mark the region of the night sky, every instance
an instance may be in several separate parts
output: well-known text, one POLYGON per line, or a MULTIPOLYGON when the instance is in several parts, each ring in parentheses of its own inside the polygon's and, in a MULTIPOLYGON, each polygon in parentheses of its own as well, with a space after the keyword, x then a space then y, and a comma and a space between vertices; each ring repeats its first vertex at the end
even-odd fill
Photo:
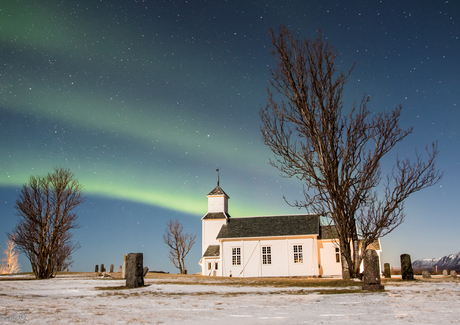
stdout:
MULTIPOLYGON (((435 186, 413 195, 406 202, 407 217, 404 224, 382 240, 383 260, 399 267, 399 254, 410 253, 412 258, 439 257, 460 251, 460 221, 458 209, 460 174, 459 94, 460 76, 460 7, 456 1, 315 1, 135 1, 131 0, 55 1, 2 1, 0 10, 0 250, 5 248, 6 235, 15 225, 14 205, 21 186, 32 175, 45 175, 56 167, 70 168, 84 187, 86 202, 77 208, 80 227, 74 233, 82 248, 74 254, 73 271, 93 271, 95 264, 121 265, 124 253, 144 252, 144 264, 152 270, 177 271, 167 257, 167 248, 162 239, 167 220, 177 218, 188 232, 197 233, 197 241, 186 261, 190 274, 199 271, 198 262, 201 256, 201 218, 207 211, 207 195, 217 184, 216 168, 220 168, 220 185, 230 197, 229 212, 232 217, 259 215, 302 213, 284 203, 283 194, 289 199, 302 199, 302 185, 297 179, 285 179, 266 162, 273 156, 261 141, 259 109, 267 103, 268 78, 275 63, 270 53, 269 29, 284 23, 301 37, 316 37, 318 28, 339 53, 337 64, 346 71, 356 62, 356 66, 345 88, 344 113, 366 93, 372 98, 368 108, 374 112, 389 111, 402 103, 401 127, 414 127, 414 132, 385 157, 382 165, 384 174, 390 172, 396 156, 413 157, 433 141, 437 141, 440 152, 436 167, 444 171, 444 179, 435 186)), ((21 253, 20 260, 23 271, 31 271, 29 261, 21 253)))

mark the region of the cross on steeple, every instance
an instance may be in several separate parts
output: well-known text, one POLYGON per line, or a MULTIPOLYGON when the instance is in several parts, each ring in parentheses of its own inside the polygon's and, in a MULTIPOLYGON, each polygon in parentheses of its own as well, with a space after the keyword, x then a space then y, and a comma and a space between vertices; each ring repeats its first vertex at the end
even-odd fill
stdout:
POLYGON ((219 169, 216 169, 217 174, 218 172, 217 186, 219 186, 219 169))

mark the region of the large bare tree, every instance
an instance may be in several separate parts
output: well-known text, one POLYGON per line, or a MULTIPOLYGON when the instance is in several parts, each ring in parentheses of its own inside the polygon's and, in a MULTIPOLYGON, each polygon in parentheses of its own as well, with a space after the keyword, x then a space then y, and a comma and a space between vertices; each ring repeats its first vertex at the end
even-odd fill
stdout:
POLYGON ((80 246, 72 242, 72 229, 78 228, 77 217, 73 210, 86 199, 82 195, 82 186, 69 169, 55 168, 53 173, 43 176, 31 176, 28 183, 24 184, 15 206, 16 214, 19 218, 18 223, 9 236, 15 243, 20 251, 24 253, 31 263, 32 270, 37 278, 43 279, 52 277, 70 261, 71 255, 80 246))
POLYGON ((181 223, 176 219, 174 220, 168 220, 167 227, 165 233, 163 236, 163 241, 168 245, 169 249, 169 258, 173 263, 175 267, 179 269, 181 274, 186 274, 185 258, 191 249, 195 242, 196 234, 187 233, 183 233, 183 227, 181 223))
POLYGON ((4 252, 5 257, 1 261, 5 263, 1 265, 0 266, 0 274, 11 274, 20 272, 20 265, 18 261, 18 257, 19 253, 15 250, 15 246, 14 240, 10 239, 8 239, 4 252))
POLYGON ((435 184, 441 179, 442 175, 435 167, 435 158, 439 154, 435 143, 426 148, 428 157, 425 161, 417 154, 414 162, 397 157, 394 169, 382 183, 381 160, 387 153, 412 132, 412 128, 402 130, 399 125, 401 106, 388 113, 371 112, 366 108, 370 98, 365 95, 359 105, 354 104, 347 113, 343 114, 343 88, 353 68, 346 73, 337 71, 335 64, 337 53, 323 38, 320 31, 316 39, 299 39, 286 26, 281 26, 278 33, 271 31, 272 52, 277 64, 273 70, 268 91, 268 104, 260 112, 263 124, 261 128, 263 141, 276 156, 270 163, 281 171, 283 177, 297 177, 304 185, 304 200, 288 202, 291 206, 303 208, 326 217, 337 229, 344 276, 358 277, 362 258, 361 253, 375 240, 388 234, 404 221, 404 202, 410 194, 435 184), (375 187, 383 184, 383 196, 379 197, 375 187))

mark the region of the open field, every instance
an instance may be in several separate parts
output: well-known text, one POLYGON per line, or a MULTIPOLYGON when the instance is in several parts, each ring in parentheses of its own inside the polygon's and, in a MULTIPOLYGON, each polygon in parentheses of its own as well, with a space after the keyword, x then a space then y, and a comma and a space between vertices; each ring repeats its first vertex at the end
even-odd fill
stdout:
POLYGON ((213 324, 294 324, 368 324, 376 321, 385 324, 415 323, 430 324, 460 323, 460 280, 448 277, 437 277, 409 282, 404 282, 397 278, 383 281, 386 291, 375 293, 361 291, 359 282, 319 278, 223 278, 149 273, 145 279, 145 287, 133 289, 123 288, 125 282, 119 273, 112 273, 110 277, 103 277, 93 273, 60 273, 56 278, 47 280, 35 280, 30 275, 0 276, 0 324, 24 323, 29 324, 75 324, 79 323, 98 324, 213 324))

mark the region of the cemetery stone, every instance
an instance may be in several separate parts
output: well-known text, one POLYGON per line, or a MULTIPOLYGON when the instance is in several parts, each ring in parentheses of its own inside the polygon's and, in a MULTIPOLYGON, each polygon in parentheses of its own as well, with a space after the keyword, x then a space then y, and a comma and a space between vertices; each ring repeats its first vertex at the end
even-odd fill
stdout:
POLYGON ((443 276, 448 276, 448 272, 445 268, 443 271, 443 276))
POLYGON ((422 277, 425 278, 431 278, 431 275, 429 271, 422 271, 422 277))
POLYGON ((362 290, 377 291, 384 290, 384 286, 381 284, 379 263, 379 259, 378 255, 376 251, 371 249, 366 249, 364 256, 364 273, 362 290))
POLYGON ((385 278, 391 278, 391 270, 390 265, 389 263, 385 263, 384 266, 384 274, 385 278))
POLYGON ((114 265, 112 263, 110 266, 110 273, 113 273, 114 269, 114 265))
POLYGON ((126 277, 126 287, 133 288, 139 287, 144 285, 143 276, 143 253, 128 253, 126 259, 126 269, 125 273, 126 277))
POLYGON ((98 273, 99 271, 99 266, 97 265, 95 265, 95 272, 98 273))
POLYGON ((410 280, 414 280, 413 270, 410 255, 408 254, 403 254, 400 256, 401 264, 401 270, 402 280, 406 280, 404 281, 410 280))
POLYGON ((452 278, 453 277, 456 278, 457 276, 457 272, 455 270, 451 270, 450 274, 452 278))

